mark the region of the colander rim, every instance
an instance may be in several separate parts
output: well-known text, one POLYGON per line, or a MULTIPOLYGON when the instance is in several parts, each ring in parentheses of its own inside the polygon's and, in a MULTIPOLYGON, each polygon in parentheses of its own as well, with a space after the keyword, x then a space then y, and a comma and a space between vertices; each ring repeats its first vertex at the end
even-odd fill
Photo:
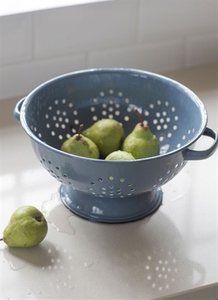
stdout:
POLYGON ((117 67, 115 68, 92 68, 69 72, 55 77, 48 80, 34 88, 25 98, 22 106, 20 110, 20 122, 25 131, 30 138, 42 146, 48 148, 53 151, 66 156, 80 159, 84 160, 88 160, 97 161, 101 163, 135 163, 137 162, 158 159, 172 155, 183 151, 196 142, 201 136, 205 130, 207 125, 208 120, 208 116, 207 111, 205 106, 198 96, 189 88, 183 84, 175 80, 163 75, 153 72, 140 69, 130 68, 117 67), (202 123, 200 128, 196 132, 195 136, 190 140, 182 146, 168 152, 146 158, 144 158, 133 160, 122 160, 116 161, 100 159, 88 158, 75 155, 67 153, 48 144, 47 144, 35 135, 27 124, 25 116, 25 108, 34 96, 36 94, 43 88, 60 80, 62 80, 72 76, 85 75, 93 73, 112 73, 110 72, 128 73, 134 76, 138 76, 145 77, 149 76, 157 78, 162 79, 175 85, 189 95, 192 100, 197 104, 201 113, 202 119, 202 123))

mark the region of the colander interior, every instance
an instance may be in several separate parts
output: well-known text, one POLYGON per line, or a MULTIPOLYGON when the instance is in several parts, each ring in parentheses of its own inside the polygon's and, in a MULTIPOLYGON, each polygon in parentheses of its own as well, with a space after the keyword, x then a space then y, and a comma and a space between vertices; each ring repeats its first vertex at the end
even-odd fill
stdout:
POLYGON ((207 117, 204 106, 195 94, 187 88, 180 84, 174 81, 156 74, 136 70, 116 69, 101 69, 76 72, 56 78, 45 83, 33 91, 26 99, 21 116, 21 121, 28 132, 36 139, 40 140, 46 144, 59 150, 63 141, 71 136, 74 130, 78 130, 79 124, 84 124, 84 128, 88 127, 98 120, 104 118, 113 118, 122 123, 126 134, 130 133, 139 120, 135 110, 137 108, 148 123, 151 130, 159 139, 161 147, 161 153, 173 151, 186 146, 192 143, 197 139, 204 129, 207 121, 207 117))

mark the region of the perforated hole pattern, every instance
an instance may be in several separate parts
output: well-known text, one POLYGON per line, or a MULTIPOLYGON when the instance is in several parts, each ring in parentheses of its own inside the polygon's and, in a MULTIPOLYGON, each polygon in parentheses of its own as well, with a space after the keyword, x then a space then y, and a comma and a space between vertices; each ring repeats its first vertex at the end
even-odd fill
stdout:
MULTIPOLYGON (((201 122, 192 121, 190 116, 197 117, 180 101, 175 101, 174 97, 153 97, 145 96, 138 99, 128 90, 108 87, 91 93, 91 98, 86 95, 77 99, 73 96, 57 97, 57 92, 51 87, 35 97, 34 104, 28 112, 28 122, 31 132, 47 145, 60 149, 62 142, 73 134, 80 124, 84 124, 85 128, 89 127, 96 121, 103 118, 114 118, 123 124, 126 135, 130 133, 139 120, 135 110, 137 108, 149 125, 152 132, 156 135, 160 142, 161 148, 160 154, 171 152, 188 144, 195 136, 201 122)), ((121 170, 121 176, 117 172, 111 171, 100 173, 98 169, 94 170, 89 170, 90 174, 89 178, 84 179, 87 170, 73 170, 73 166, 65 168, 66 163, 63 159, 63 155, 57 158, 57 153, 54 158, 49 149, 47 154, 44 148, 41 153, 37 149, 37 154, 42 165, 47 169, 49 173, 59 181, 73 188, 95 195, 102 197, 123 197, 127 195, 133 195, 142 192, 141 187, 144 185, 151 189, 154 189, 164 184, 170 180, 184 167, 185 163, 181 157, 176 161, 170 161, 170 157, 166 161, 162 167, 155 166, 156 170, 151 171, 152 180, 146 175, 138 174, 142 177, 139 184, 138 175, 126 170, 121 170), (77 175, 81 172, 81 176, 77 175)), ((148 169, 143 172, 148 173, 148 169)))
MULTIPOLYGON (((142 110, 142 108, 130 103, 129 98, 123 98, 123 93, 120 91, 116 97, 120 97, 118 103, 115 98, 110 97, 114 93, 111 88, 106 96, 104 91, 100 92, 98 97, 93 98, 89 107, 85 108, 87 117, 89 118, 89 123, 94 122, 102 118, 111 118, 118 119, 125 126, 133 117, 135 120, 134 111, 136 107, 146 120, 152 115, 153 130, 155 130, 161 144, 161 153, 167 152, 170 146, 170 141, 177 133, 179 117, 174 106, 169 107, 169 103, 167 100, 162 104, 161 100, 157 100, 156 103, 150 103, 147 109, 142 110), (165 107, 161 111, 160 107, 165 107)), ((75 107, 72 102, 67 103, 66 99, 55 99, 53 105, 48 106, 48 111, 44 114, 46 132, 50 134, 52 138, 57 139, 62 142, 73 134, 78 126, 83 122, 84 108, 82 110, 75 107), (69 115, 69 109, 71 112, 71 118, 69 115)), ((115 178, 112 175, 107 178, 97 178, 97 180, 89 182, 88 190, 90 194, 97 195, 101 197, 107 196, 112 197, 123 197, 123 195, 133 195, 136 193, 134 185, 131 181, 126 181, 125 177, 115 178)), ((51 161, 46 161, 43 157, 40 162, 47 165, 50 174, 62 183, 66 183, 72 187, 74 186, 73 181, 67 179, 67 174, 62 174, 59 166, 53 166, 51 161)), ((158 182, 151 187, 154 188, 164 184, 174 177, 184 164, 182 161, 181 166, 177 164, 171 169, 167 169, 166 176, 158 178, 158 182)), ((191 134, 195 132, 195 128, 189 128, 187 132, 182 135, 181 142, 177 143, 176 147, 179 148, 185 142, 187 142, 191 134)), ((43 134, 38 131, 36 125, 31 128, 38 137, 42 138, 43 134)))
MULTIPOLYGON (((86 187, 84 191, 90 194, 102 197, 121 197, 133 195, 138 193, 137 188, 137 181, 129 179, 129 176, 118 177, 111 175, 103 178, 97 176, 95 180, 90 180, 86 185, 86 187)), ((55 178, 60 182, 66 184, 72 188, 76 188, 75 182, 68 177, 68 175, 62 173, 60 167, 53 165, 51 161, 46 161, 43 157, 40 161, 51 175, 51 176, 55 178)), ((151 189, 154 189, 165 184, 166 183, 176 176, 179 172, 186 164, 183 160, 180 164, 175 164, 172 169, 168 169, 165 176, 158 178, 156 183, 151 186, 151 189)))
MULTIPOLYGON (((177 132, 180 121, 180 118, 175 106, 171 106, 167 100, 163 102, 158 99, 155 103, 151 103, 144 109, 134 104, 131 104, 129 98, 123 98, 123 93, 119 92, 114 98, 108 96, 105 92, 101 91, 98 97, 92 99, 89 107, 78 108, 71 102, 67 103, 67 99, 55 99, 52 105, 49 106, 47 111, 44 116, 44 124, 45 128, 32 125, 30 127, 34 134, 43 140, 44 134, 48 135, 49 133, 53 139, 55 145, 57 139, 62 142, 66 139, 69 138, 82 123, 89 124, 103 118, 111 118, 119 120, 124 126, 128 128, 128 124, 137 121, 134 111, 137 107, 139 111, 148 122, 150 126, 157 136, 162 146, 161 153, 166 152, 170 146, 170 140, 176 136, 176 140, 180 139, 174 147, 178 148, 189 142, 195 132, 195 127, 189 127, 178 139, 177 132), (86 120, 84 123, 84 115, 86 115, 86 120)), ((114 92, 111 88, 107 93, 112 96, 114 92)))

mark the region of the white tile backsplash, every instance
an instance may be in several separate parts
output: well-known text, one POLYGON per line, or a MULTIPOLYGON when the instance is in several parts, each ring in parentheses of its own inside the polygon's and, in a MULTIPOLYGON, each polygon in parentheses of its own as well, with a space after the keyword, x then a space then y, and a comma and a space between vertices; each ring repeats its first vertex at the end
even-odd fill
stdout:
POLYGON ((218 63, 218 37, 218 0, 115 0, 102 1, 104 2, 83 4, 0 17, 0 99, 25 95, 39 84, 55 76, 72 71, 88 68, 103 67, 127 67, 143 69, 155 72, 161 72, 211 63, 218 63))
POLYGON ((173 70, 178 69, 183 67, 184 57, 183 40, 174 40, 166 42, 158 43, 153 43, 141 45, 135 45, 113 49, 102 50, 90 52, 88 62, 88 68, 103 67, 121 67, 142 69, 155 72, 159 72, 167 70, 173 70))
POLYGON ((0 66, 3 65, 12 64, 30 60, 33 54, 32 51, 32 14, 16 14, 18 15, 0 17, 0 66))
POLYGON ((135 41, 136 15, 136 5, 137 1, 110 1, 101 3, 74 6, 60 9, 54 9, 47 11, 36 12, 34 16, 34 32, 35 42, 34 40, 35 57, 38 58, 56 56, 80 52, 81 51, 88 51, 92 49, 106 48, 111 45, 115 46, 129 43, 135 41))
POLYGON ((218 31, 216 19, 218 15, 217 9, 217 0, 167 0, 140 0, 139 19, 139 41, 148 41, 172 39, 180 37, 185 37, 196 34, 204 34, 218 31))
POLYGON ((85 58, 84 54, 77 54, 79 55, 60 57, 51 59, 37 60, 20 64, 13 65, 7 66, 3 66, 0 71, 1 84, 0 87, 0 99, 12 98, 25 96, 31 91, 39 85, 50 79, 65 73, 76 71, 85 68, 85 58))
POLYGON ((218 61, 218 33, 216 34, 200 35, 187 38, 186 47, 186 64, 188 67, 197 65, 208 64, 217 63, 218 61))

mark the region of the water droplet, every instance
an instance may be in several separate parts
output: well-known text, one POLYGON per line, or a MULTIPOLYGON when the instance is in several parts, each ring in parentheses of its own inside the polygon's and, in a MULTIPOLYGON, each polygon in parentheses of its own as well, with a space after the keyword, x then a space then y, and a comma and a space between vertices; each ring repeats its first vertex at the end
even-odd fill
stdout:
POLYGON ((71 235, 75 235, 76 231, 73 227, 73 220, 74 216, 73 216, 72 212, 65 207, 60 199, 59 193, 55 193, 57 194, 52 195, 51 199, 47 201, 43 202, 42 207, 42 209, 41 209, 47 220, 58 232, 62 232, 71 235))
POLYGON ((10 252, 6 247, 4 250, 4 255, 8 263, 11 270, 16 271, 20 270, 21 269, 26 267, 27 265, 27 263, 23 260, 18 257, 17 257, 11 253, 10 252))
POLYGON ((89 268, 95 263, 93 261, 87 260, 84 262, 84 266, 87 268, 89 268))
POLYGON ((21 266, 17 266, 13 264, 14 263, 10 261, 9 264, 10 268, 15 271, 19 270, 19 269, 23 268, 23 266, 19 267, 21 266))
POLYGON ((74 286, 69 286, 69 289, 74 289, 74 286))
POLYGON ((183 199, 184 196, 182 195, 181 195, 177 196, 177 197, 172 199, 171 201, 173 202, 183 199))
POLYGON ((67 283, 65 282, 63 282, 62 286, 65 287, 67 287, 67 283))

